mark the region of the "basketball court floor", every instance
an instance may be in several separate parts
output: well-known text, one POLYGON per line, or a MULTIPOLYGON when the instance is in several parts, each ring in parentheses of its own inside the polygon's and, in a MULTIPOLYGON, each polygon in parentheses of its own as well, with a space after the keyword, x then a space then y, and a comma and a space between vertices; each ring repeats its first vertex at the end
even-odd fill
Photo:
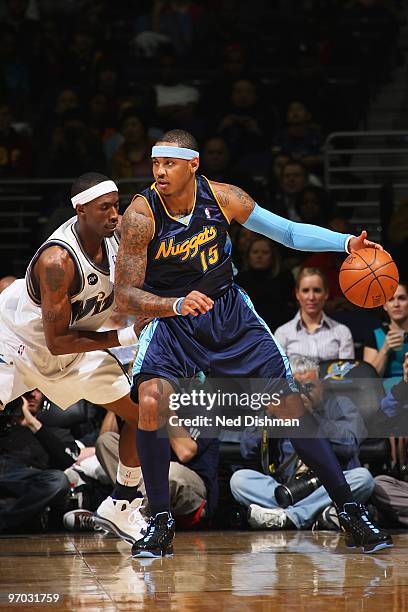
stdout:
POLYGON ((408 610, 408 533, 395 534, 395 547, 373 555, 362 555, 346 550, 341 535, 331 532, 249 532, 180 532, 176 534, 174 558, 131 560, 129 545, 115 538, 98 534, 52 534, 0 538, 0 610, 50 610, 83 612, 148 610, 153 611, 170 610, 175 612, 218 611, 295 611, 400 612, 408 610))

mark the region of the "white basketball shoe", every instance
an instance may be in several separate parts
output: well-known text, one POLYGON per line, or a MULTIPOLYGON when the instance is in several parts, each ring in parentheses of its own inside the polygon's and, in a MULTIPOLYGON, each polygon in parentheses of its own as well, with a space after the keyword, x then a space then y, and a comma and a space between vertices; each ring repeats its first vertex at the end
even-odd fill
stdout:
POLYGON ((130 502, 127 500, 116 500, 111 497, 107 497, 100 505, 97 509, 95 515, 95 525, 108 531, 116 535, 131 544, 143 537, 147 524, 146 520, 140 511, 143 504, 144 499, 139 497, 130 502))

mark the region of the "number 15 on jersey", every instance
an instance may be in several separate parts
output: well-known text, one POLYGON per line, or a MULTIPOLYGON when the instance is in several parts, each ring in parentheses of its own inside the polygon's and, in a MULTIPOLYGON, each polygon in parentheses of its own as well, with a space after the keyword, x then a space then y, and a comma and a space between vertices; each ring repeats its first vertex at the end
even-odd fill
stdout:
POLYGON ((216 264, 219 258, 218 250, 217 245, 213 245, 208 249, 204 249, 200 251, 200 258, 202 266, 203 272, 206 272, 209 266, 216 264))

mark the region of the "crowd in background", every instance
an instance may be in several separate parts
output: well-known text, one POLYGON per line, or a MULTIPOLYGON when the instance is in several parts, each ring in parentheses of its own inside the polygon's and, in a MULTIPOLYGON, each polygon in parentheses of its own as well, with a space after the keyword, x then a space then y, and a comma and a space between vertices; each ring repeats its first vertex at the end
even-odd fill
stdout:
MULTIPOLYGON (((0 8, 0 179, 71 179, 91 169, 110 175, 114 179, 140 179, 140 185, 120 183, 122 196, 148 185, 151 177, 150 151, 152 143, 168 129, 181 128, 191 132, 198 140, 201 154, 200 171, 210 179, 239 184, 266 208, 297 221, 316 223, 341 231, 348 231, 346 209, 339 209, 324 185, 322 147, 329 132, 357 129, 373 100, 402 58, 397 44, 401 3, 397 0, 299 0, 270 2, 259 0, 250 5, 242 0, 162 0, 112 3, 105 0, 60 2, 41 0, 6 0, 0 8)), ((26 236, 33 250, 43 238, 69 214, 66 190, 48 186, 42 194, 39 228, 32 221, 32 236, 26 236)), ((383 241, 401 246, 406 238, 404 201, 383 232, 383 241)), ((334 271, 338 263, 335 257, 317 259, 327 275, 333 300, 340 294, 334 271)), ((0 192, 31 195, 30 187, 12 187, 0 184, 0 192)), ((301 262, 283 249, 284 268, 294 268, 301 262)), ((238 228, 231 228, 239 259, 246 238, 234 235, 238 228)), ((343 192, 342 199, 366 198, 363 184, 361 191, 343 192)), ((338 178, 359 185, 362 179, 350 172, 338 178)), ((22 256, 14 269, 1 271, 22 274, 22 256)))
MULTIPOLYGON (((150 147, 165 131, 176 127, 190 131, 200 144, 200 171, 210 179, 239 185, 264 207, 293 220, 317 224, 342 232, 349 231, 348 219, 324 187, 322 146, 329 132, 357 129, 371 101, 400 60, 397 41, 399 1, 395 0, 282 0, 278 2, 233 0, 161 0, 113 3, 106 0, 57 2, 46 0, 5 0, 0 9, 0 179, 72 178, 90 170, 106 173, 114 179, 138 179, 146 187, 151 177, 150 147)), ((341 253, 308 254, 290 251, 237 225, 231 227, 236 281, 249 293, 259 314, 266 321, 291 359, 299 355, 316 361, 365 359, 372 367, 372 375, 387 378, 384 393, 391 393, 403 378, 404 355, 408 350, 408 288, 404 278, 384 310, 369 312, 354 308, 342 295, 338 282, 341 253)), ((11 453, 30 432, 35 437, 40 429, 51 428, 51 438, 43 433, 30 454, 31 444, 22 443, 27 456, 14 459, 32 469, 47 470, 54 502, 67 510, 67 498, 75 506, 92 479, 100 483, 83 503, 92 509, 109 489, 109 478, 95 478, 97 439, 100 434, 117 431, 117 423, 101 409, 85 405, 73 409, 73 418, 62 423, 44 398, 25 398, 24 411, 3 430, 0 454, 11 453), (78 481, 76 468, 84 462, 84 468, 78 481), (10 430, 21 441, 15 446, 10 430)), ((287 527, 311 526, 311 519, 301 520, 296 512, 259 518, 257 498, 243 492, 252 480, 242 480, 242 472, 230 485, 235 500, 252 508, 252 526, 287 527)), ((407 472, 406 439, 390 438, 382 471, 403 482, 407 472)), ((47 235, 73 213, 68 203, 48 194, 43 203, 47 235)), ((406 206, 402 203, 383 237, 388 249, 406 244, 408 233, 403 222, 406 206)), ((17 527, 4 512, 4 501, 21 494, 10 489, 0 504, 0 529, 17 527)), ((357 437, 352 460, 345 462, 345 470, 360 469, 357 437)), ((374 489, 374 482, 364 474, 363 489, 367 499, 374 489)), ((10 277, 0 279, 1 291, 21 270, 9 269, 10 277)), ((394 402, 402 407, 407 404, 405 386, 394 402)), ((49 506, 45 496, 38 517, 49 506)), ((380 496, 387 501, 387 480, 380 496)), ((348 181, 359 183, 358 177, 350 174, 348 181)), ((130 194, 135 186, 120 187, 130 194)), ((37 488, 45 486, 40 474, 37 488)))

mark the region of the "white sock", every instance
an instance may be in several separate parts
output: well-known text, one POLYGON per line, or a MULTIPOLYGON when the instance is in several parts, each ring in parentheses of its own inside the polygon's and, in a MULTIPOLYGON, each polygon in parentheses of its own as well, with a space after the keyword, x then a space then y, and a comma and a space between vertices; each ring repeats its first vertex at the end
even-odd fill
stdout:
POLYGON ((130 467, 126 466, 119 461, 117 471, 117 482, 124 486, 133 487, 138 486, 140 480, 142 476, 141 467, 130 467))

